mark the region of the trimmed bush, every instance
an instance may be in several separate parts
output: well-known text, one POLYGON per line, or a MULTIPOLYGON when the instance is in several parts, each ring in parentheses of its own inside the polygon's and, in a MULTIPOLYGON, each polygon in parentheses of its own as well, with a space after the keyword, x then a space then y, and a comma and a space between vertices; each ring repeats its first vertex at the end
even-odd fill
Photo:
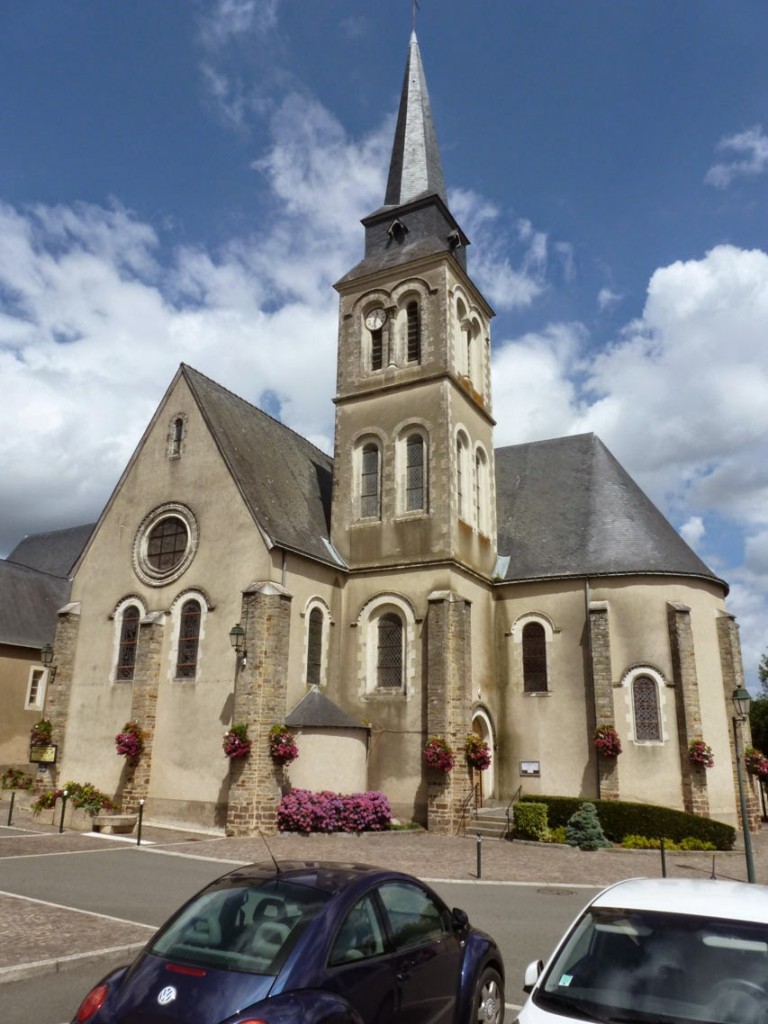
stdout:
MULTIPOLYGON (((686 837, 678 843, 665 837, 664 842, 666 851, 710 851, 715 850, 714 844, 692 837, 686 837)), ((622 841, 622 847, 629 849, 656 850, 660 849, 661 843, 660 838, 651 838, 639 835, 626 835, 622 841)))
POLYGON ((514 838, 538 841, 546 841, 549 836, 547 805, 543 803, 529 802, 527 803, 518 803, 514 806, 513 819, 514 838))
MULTIPOLYGON (((614 842, 621 843, 626 835, 641 835, 651 838, 663 837, 677 843, 691 838, 710 843, 718 850, 731 850, 735 842, 736 830, 728 824, 677 810, 658 806, 620 801, 593 800, 600 822, 607 837, 614 842)), ((521 797, 521 802, 543 803, 547 805, 549 826, 553 828, 566 825, 570 816, 577 812, 583 801, 579 798, 531 795, 521 797)))
POLYGON ((278 811, 278 827, 280 831, 297 832, 304 834, 341 832, 352 833, 387 830, 390 826, 391 812, 389 801, 381 792, 373 791, 359 794, 343 795, 328 791, 314 792, 295 788, 282 798, 278 811))

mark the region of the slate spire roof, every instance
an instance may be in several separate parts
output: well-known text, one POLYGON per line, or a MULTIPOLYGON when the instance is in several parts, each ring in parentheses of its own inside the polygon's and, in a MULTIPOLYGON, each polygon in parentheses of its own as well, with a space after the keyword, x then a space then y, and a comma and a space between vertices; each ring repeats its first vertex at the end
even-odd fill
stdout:
POLYGON ((595 434, 585 434, 500 448, 495 451, 499 556, 509 557, 504 578, 510 580, 638 574, 655 574, 705 578, 725 586, 687 544, 595 434))
POLYGON ((385 205, 396 206, 405 204, 423 195, 437 194, 447 206, 445 183, 421 56, 415 32, 412 32, 410 40, 385 197, 385 205))

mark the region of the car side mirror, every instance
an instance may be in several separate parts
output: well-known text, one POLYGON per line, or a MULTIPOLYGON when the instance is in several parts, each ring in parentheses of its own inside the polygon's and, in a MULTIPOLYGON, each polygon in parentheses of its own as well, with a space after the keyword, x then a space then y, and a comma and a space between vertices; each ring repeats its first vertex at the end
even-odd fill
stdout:
POLYGON ((530 963, 525 970, 524 977, 523 991, 530 993, 541 974, 543 970, 543 963, 540 959, 530 963))
POLYGON ((456 907, 452 909, 452 924, 455 931, 460 932, 466 930, 469 925, 469 919, 468 914, 463 910, 456 907))

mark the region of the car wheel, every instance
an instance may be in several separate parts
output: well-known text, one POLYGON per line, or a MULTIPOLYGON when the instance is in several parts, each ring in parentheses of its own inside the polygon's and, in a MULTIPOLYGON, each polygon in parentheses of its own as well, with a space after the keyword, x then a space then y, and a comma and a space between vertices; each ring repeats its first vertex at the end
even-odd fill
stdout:
POLYGON ((502 1024, 504 1016, 504 988, 502 978, 494 968, 485 968, 478 981, 475 991, 471 1024, 502 1024))

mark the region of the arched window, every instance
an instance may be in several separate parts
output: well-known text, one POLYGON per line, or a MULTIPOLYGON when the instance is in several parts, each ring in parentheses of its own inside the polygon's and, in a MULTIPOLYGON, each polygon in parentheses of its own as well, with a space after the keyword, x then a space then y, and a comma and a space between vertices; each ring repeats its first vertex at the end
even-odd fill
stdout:
POLYGON ((469 485, 467 460, 468 446, 466 438, 463 434, 458 434, 456 442, 456 488, 458 517, 467 521, 470 511, 470 504, 472 500, 471 490, 468 491, 469 485))
POLYGON ((637 675, 632 682, 632 698, 635 728, 635 741, 658 741, 662 740, 659 709, 658 688, 655 680, 646 675, 637 675))
POLYGON ((399 615, 389 612, 384 614, 378 619, 377 632, 377 687, 386 689, 403 688, 403 625, 399 615))
POLYGON ((421 362, 421 326, 419 305, 417 301, 413 300, 408 302, 406 307, 407 329, 407 362, 421 362))
POLYGON ((423 437, 419 434, 410 434, 406 442, 406 498, 405 507, 407 511, 423 510, 426 506, 426 486, 425 445, 423 437))
POLYGON ((546 633, 544 627, 538 622, 529 622, 523 627, 522 636, 522 645, 524 692, 529 693, 546 692, 548 688, 546 652, 546 633))
POLYGON ((364 444, 361 455, 360 478, 360 518, 380 518, 380 454, 378 446, 372 442, 364 444))
POLYGON ((323 654, 323 636, 324 618, 323 613, 319 607, 314 607, 309 614, 307 632, 307 647, 306 684, 319 686, 321 682, 323 654))
POLYGON ((118 655, 115 677, 117 681, 129 681, 134 679, 139 632, 140 614, 139 608, 133 604, 124 609, 121 620, 118 655))
POLYGON ((380 327, 371 331, 371 370, 381 370, 383 366, 383 331, 380 327))
POLYGON ((181 611, 177 656, 176 679, 194 679, 197 671, 198 654, 200 635, 201 613, 201 606, 197 600, 192 599, 184 602, 181 611))
POLYGON ((172 455, 176 456, 180 455, 183 434, 184 422, 183 417, 177 417, 174 421, 173 428, 172 451, 172 455))

